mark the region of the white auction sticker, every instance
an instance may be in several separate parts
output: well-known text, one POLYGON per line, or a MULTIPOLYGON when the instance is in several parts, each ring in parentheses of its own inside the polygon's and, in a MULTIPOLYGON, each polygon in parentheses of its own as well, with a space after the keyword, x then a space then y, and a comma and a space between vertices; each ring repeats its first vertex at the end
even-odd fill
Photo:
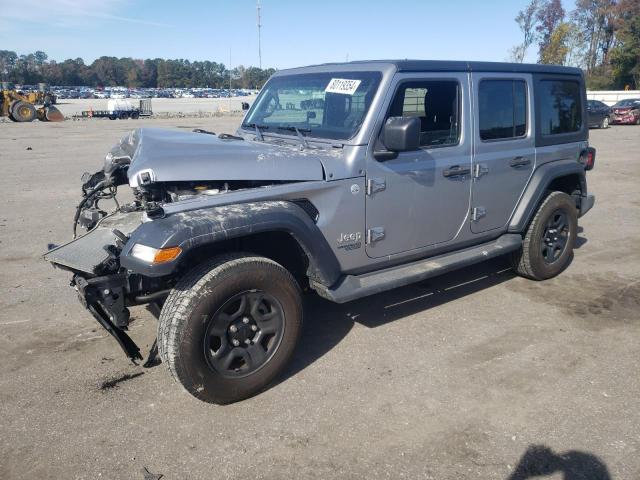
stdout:
POLYGON ((340 94, 353 95, 358 88, 362 80, 347 79, 333 78, 331 80, 325 89, 325 93, 335 93, 340 94))

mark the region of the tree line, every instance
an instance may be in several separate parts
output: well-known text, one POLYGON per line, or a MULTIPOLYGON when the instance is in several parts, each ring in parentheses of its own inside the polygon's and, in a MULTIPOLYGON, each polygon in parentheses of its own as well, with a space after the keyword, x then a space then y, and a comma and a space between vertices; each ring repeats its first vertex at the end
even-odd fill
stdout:
POLYGON ((135 59, 127 57, 122 58, 103 56, 87 65, 82 58, 70 59, 59 62, 48 58, 47 54, 42 51, 19 56, 15 51, 0 50, 0 80, 14 83, 32 85, 43 82, 53 85, 104 87, 109 86, 116 86, 156 88, 170 87, 183 88, 197 87, 228 88, 230 78, 232 88, 260 88, 276 70, 271 68, 266 69, 239 66, 229 70, 224 64, 210 61, 191 61, 184 59, 135 59))
POLYGON ((522 42, 512 48, 510 52, 510 60, 518 62, 523 61, 529 48, 533 46, 538 48, 538 63, 568 65, 580 67, 585 71, 588 89, 640 89, 640 0, 576 0, 574 11, 566 12, 560 0, 530 0, 526 7, 514 18, 523 35, 522 42))

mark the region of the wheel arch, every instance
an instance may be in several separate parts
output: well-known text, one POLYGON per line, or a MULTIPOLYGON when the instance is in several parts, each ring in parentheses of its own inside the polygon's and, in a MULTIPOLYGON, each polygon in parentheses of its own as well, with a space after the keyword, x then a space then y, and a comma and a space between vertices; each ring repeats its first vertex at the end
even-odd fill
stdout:
POLYGON ((580 207, 581 199, 587 195, 586 175, 583 165, 576 161, 568 160, 546 163, 535 170, 516 208, 509 224, 508 231, 514 233, 520 233, 525 231, 539 206, 546 196, 548 191, 561 191, 570 195, 576 199, 576 208, 580 207))
POLYGON ((131 236, 122 251, 120 262, 122 266, 136 273, 153 277, 170 275, 201 260, 222 252, 241 251, 263 255, 280 263, 300 280, 301 271, 304 267, 303 275, 328 286, 333 285, 340 275, 339 263, 320 230, 303 208, 290 201, 267 201, 230 205, 180 212, 142 224, 131 236), (156 248, 179 246, 184 251, 175 261, 156 265, 147 264, 129 254, 136 243, 156 248))

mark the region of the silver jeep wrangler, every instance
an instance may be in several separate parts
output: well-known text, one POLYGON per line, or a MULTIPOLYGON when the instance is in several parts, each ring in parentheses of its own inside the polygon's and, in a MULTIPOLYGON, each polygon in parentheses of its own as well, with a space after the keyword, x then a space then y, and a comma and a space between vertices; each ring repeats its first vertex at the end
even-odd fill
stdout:
POLYGON ((133 360, 141 359, 140 350, 126 333, 131 305, 149 304, 159 315, 157 350, 173 376, 193 395, 208 402, 229 403, 254 395, 275 379, 291 358, 302 328, 302 290, 312 290, 326 299, 342 303, 421 280, 508 253, 517 273, 538 281, 559 275, 571 261, 578 219, 594 205, 594 197, 588 194, 585 173, 594 166, 595 150, 589 147, 584 79, 581 70, 556 66, 495 63, 401 60, 330 64, 280 71, 267 82, 234 135, 202 131, 184 132, 146 128, 133 131, 107 154, 102 171, 83 177, 83 195, 74 220, 74 240, 46 252, 45 259, 73 274, 72 284, 84 305, 133 360), (98 203, 115 198, 119 185, 130 185, 136 201, 106 213, 98 203), (87 232, 75 239, 78 226, 87 232))

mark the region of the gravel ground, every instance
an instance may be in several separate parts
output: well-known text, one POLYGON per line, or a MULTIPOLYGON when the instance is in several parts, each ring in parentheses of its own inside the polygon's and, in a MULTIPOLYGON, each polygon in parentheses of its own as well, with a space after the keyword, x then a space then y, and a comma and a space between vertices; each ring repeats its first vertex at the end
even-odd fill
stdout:
MULTIPOLYGON (((106 151, 129 127, 146 125, 233 132, 241 117, 16 124, 0 124, 0 189, 4 197, 0 218, 0 479, 143 479, 143 467, 167 479, 317 478, 502 479, 548 478, 553 479, 640 479, 640 247, 637 240, 640 232, 640 127, 617 127, 591 133, 591 142, 599 151, 595 170, 589 174, 589 187, 598 197, 595 207, 582 221, 574 263, 559 278, 539 283, 515 277, 501 259, 415 285, 340 306, 310 295, 306 300, 305 330, 293 363, 278 384, 254 398, 226 407, 197 402, 172 381, 163 365, 146 370, 129 364, 115 343, 80 306, 64 272, 53 269, 39 258, 47 243, 69 240, 73 209, 78 200, 81 173, 98 169, 106 151)), ((145 350, 154 340, 156 321, 144 308, 134 308, 131 334, 145 350)))

